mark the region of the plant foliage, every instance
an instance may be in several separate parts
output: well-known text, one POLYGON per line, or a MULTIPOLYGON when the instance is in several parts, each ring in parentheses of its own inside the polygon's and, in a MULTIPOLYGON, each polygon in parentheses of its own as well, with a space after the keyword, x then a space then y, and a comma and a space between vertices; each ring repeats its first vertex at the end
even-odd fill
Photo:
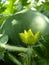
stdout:
POLYGON ((49 0, 42 1, 40 0, 33 0, 35 1, 29 0, 0 0, 0 65, 49 65, 49 0), (34 11, 35 10, 37 11, 34 11))

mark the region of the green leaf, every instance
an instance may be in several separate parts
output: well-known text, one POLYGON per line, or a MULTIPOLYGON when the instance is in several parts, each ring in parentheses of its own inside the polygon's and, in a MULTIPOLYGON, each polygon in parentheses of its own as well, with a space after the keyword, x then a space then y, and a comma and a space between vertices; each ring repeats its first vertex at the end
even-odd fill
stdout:
POLYGON ((1 25, 0 29, 1 28, 3 27, 1 26, 4 21, 10 16, 8 15, 3 14, 5 15, 1 14, 0 14, 0 27, 1 25))
POLYGON ((11 61, 12 61, 17 65, 22 65, 20 61, 15 58, 12 54, 8 53, 7 54, 8 56, 11 61))
POLYGON ((37 2, 40 0, 35 0, 37 2))
POLYGON ((37 32, 34 36, 34 41, 35 43, 38 39, 40 35, 40 32, 37 32))
POLYGON ((23 6, 28 4, 27 1, 29 0, 20 0, 23 6))
POLYGON ((43 3, 39 5, 41 6, 37 5, 34 7, 39 11, 49 12, 49 1, 44 1, 46 2, 41 2, 43 3))
MULTIPOLYGON (((0 34, 0 44, 6 44, 8 41, 8 36, 6 35, 0 34)), ((0 47, 0 59, 2 59, 3 61, 4 56, 4 52, 5 52, 4 48, 0 47)))
POLYGON ((16 0, 8 0, 9 4, 4 5, 6 6, 5 12, 4 10, 3 14, 7 14, 5 13, 9 14, 13 14, 14 12, 14 4, 16 0))
POLYGON ((0 54, 0 60, 3 60, 4 56, 4 51, 1 51, 0 54))
POLYGON ((49 49, 49 34, 47 34, 43 36, 41 36, 40 42, 47 48, 45 49, 49 49))
POLYGON ((6 44, 8 41, 8 36, 7 35, 3 35, 0 39, 0 44, 6 44))
POLYGON ((43 57, 48 60, 49 60, 49 34, 45 34, 47 35, 41 36, 41 39, 39 41, 42 45, 44 48, 42 48, 42 51, 44 52, 42 52, 44 56, 43 57))
POLYGON ((3 35, 4 34, 0 34, 0 39, 3 35))

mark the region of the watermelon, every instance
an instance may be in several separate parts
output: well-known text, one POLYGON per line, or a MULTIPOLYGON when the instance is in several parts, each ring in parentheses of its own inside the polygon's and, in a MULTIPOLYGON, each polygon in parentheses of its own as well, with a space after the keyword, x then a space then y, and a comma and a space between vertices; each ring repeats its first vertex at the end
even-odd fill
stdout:
POLYGON ((19 33, 23 32, 25 30, 31 29, 33 33, 37 33, 35 32, 40 31, 42 35, 48 34, 49 32, 49 19, 44 15, 39 12, 35 11, 34 11, 30 9, 31 10, 24 10, 13 15, 11 15, 6 21, 5 20, 1 26, 1 30, 6 32, 4 33, 8 35, 10 40, 12 40, 13 43, 19 43, 20 41, 19 33))

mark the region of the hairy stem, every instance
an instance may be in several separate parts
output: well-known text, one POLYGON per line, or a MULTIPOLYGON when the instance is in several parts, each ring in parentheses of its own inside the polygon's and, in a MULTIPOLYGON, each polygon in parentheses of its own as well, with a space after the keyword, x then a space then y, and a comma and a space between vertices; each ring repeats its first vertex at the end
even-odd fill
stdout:
POLYGON ((2 48, 6 50, 13 51, 23 52, 27 52, 28 50, 28 48, 20 47, 12 46, 10 45, 0 44, 0 48, 2 48))
POLYGON ((11 61, 12 61, 17 65, 22 65, 21 62, 16 59, 12 54, 8 53, 7 54, 8 56, 11 61))

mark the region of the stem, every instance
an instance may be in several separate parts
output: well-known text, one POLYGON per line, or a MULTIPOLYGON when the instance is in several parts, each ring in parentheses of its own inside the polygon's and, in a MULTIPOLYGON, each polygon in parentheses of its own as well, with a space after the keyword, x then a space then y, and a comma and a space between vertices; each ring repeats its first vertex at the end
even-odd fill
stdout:
POLYGON ((29 49, 26 54, 28 56, 26 57, 27 59, 23 62, 27 64, 23 64, 25 65, 31 65, 31 61, 32 55, 32 46, 28 46, 28 50, 29 49))
POLYGON ((28 50, 28 48, 20 47, 13 46, 2 44, 0 44, 0 48, 2 48, 6 50, 13 51, 23 52, 27 52, 28 50))
POLYGON ((32 46, 28 46, 29 50, 30 49, 28 53, 28 65, 31 65, 31 61, 32 53, 32 46))
POLYGON ((10 60, 12 61, 17 65, 22 65, 21 62, 18 61, 12 54, 8 53, 7 53, 10 60))

